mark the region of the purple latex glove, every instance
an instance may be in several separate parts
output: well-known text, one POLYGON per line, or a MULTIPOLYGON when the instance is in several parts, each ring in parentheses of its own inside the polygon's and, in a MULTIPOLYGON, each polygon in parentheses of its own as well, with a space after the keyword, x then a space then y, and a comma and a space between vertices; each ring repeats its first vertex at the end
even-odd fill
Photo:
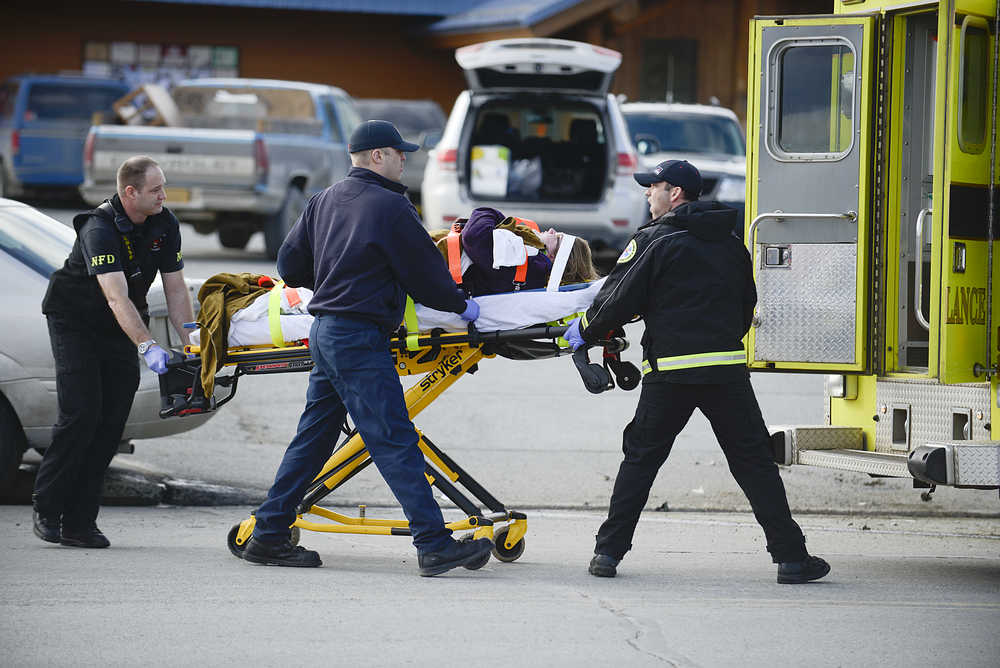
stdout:
POLYGON ((162 375, 167 371, 167 363, 170 358, 169 354, 157 344, 153 344, 143 355, 145 361, 148 367, 156 373, 162 375))
POLYGON ((581 318, 578 317, 571 322, 563 336, 569 344, 572 350, 575 351, 583 345, 584 345, 584 340, 580 333, 581 318))
POLYGON ((467 299, 466 301, 467 309, 459 315, 466 321, 474 321, 479 317, 480 309, 479 305, 472 299, 467 299))

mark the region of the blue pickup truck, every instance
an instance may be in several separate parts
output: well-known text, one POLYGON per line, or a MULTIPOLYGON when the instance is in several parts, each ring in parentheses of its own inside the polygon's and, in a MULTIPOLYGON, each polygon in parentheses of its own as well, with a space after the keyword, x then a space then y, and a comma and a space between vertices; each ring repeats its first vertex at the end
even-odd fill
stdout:
POLYGON ((83 181, 82 157, 84 142, 95 112, 111 114, 113 102, 127 93, 129 88, 125 83, 112 79, 66 75, 19 75, 6 80, 0 86, 0 197, 14 197, 36 192, 48 194, 57 188, 73 192, 83 181))

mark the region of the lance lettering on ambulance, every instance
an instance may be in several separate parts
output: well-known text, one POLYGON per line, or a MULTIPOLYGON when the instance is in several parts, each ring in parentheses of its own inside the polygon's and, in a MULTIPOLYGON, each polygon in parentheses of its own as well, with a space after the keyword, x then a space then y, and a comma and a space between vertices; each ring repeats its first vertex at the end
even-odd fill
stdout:
POLYGON ((93 267, 102 266, 106 264, 113 264, 115 261, 115 256, 112 254, 106 254, 104 255, 96 255, 91 258, 91 266, 93 267))
POLYGON ((955 286, 954 291, 950 285, 947 289, 947 299, 948 311, 947 324, 986 324, 985 313, 986 289, 982 288, 955 286))
POLYGON ((428 390, 434 383, 443 378, 457 365, 461 362, 462 356, 458 352, 443 360, 439 366, 429 373, 420 381, 419 386, 424 390, 428 390))

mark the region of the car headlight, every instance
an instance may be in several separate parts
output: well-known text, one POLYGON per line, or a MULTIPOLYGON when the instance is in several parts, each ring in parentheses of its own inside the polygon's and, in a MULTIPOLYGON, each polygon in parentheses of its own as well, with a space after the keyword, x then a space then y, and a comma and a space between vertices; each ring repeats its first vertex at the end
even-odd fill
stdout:
POLYGON ((732 176, 728 176, 721 179, 716 192, 714 199, 725 202, 743 202, 745 199, 745 178, 732 176))

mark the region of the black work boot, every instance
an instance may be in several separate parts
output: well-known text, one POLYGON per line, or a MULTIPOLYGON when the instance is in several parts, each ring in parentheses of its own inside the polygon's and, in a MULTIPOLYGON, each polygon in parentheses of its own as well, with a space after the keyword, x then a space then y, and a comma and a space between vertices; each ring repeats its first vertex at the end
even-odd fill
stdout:
POLYGON ((830 572, 830 566, 824 559, 809 555, 803 561, 785 562, 778 563, 777 583, 786 584, 798 584, 822 578, 830 572))
POLYGON ((42 540, 51 543, 60 543, 60 518, 56 515, 45 515, 36 510, 33 510, 33 533, 42 540))
POLYGON ((620 560, 605 554, 595 554, 590 563, 588 570, 589 574, 599 577, 616 577, 616 568, 620 560))
POLYGON ((252 537, 247 543, 243 555, 243 560, 257 564, 296 567, 318 567, 322 565, 318 552, 306 549, 301 546, 293 546, 289 540, 274 544, 267 543, 252 537))
POLYGON ((64 545, 73 547, 94 548, 106 548, 110 546, 110 542, 94 523, 86 527, 82 528, 69 527, 64 525, 62 528, 60 542, 64 545))
POLYGON ((476 540, 464 542, 452 541, 448 546, 441 550, 434 552, 427 552, 418 554, 419 575, 425 577, 437 575, 457 567, 472 563, 486 555, 493 549, 493 542, 487 538, 481 538, 476 540))

